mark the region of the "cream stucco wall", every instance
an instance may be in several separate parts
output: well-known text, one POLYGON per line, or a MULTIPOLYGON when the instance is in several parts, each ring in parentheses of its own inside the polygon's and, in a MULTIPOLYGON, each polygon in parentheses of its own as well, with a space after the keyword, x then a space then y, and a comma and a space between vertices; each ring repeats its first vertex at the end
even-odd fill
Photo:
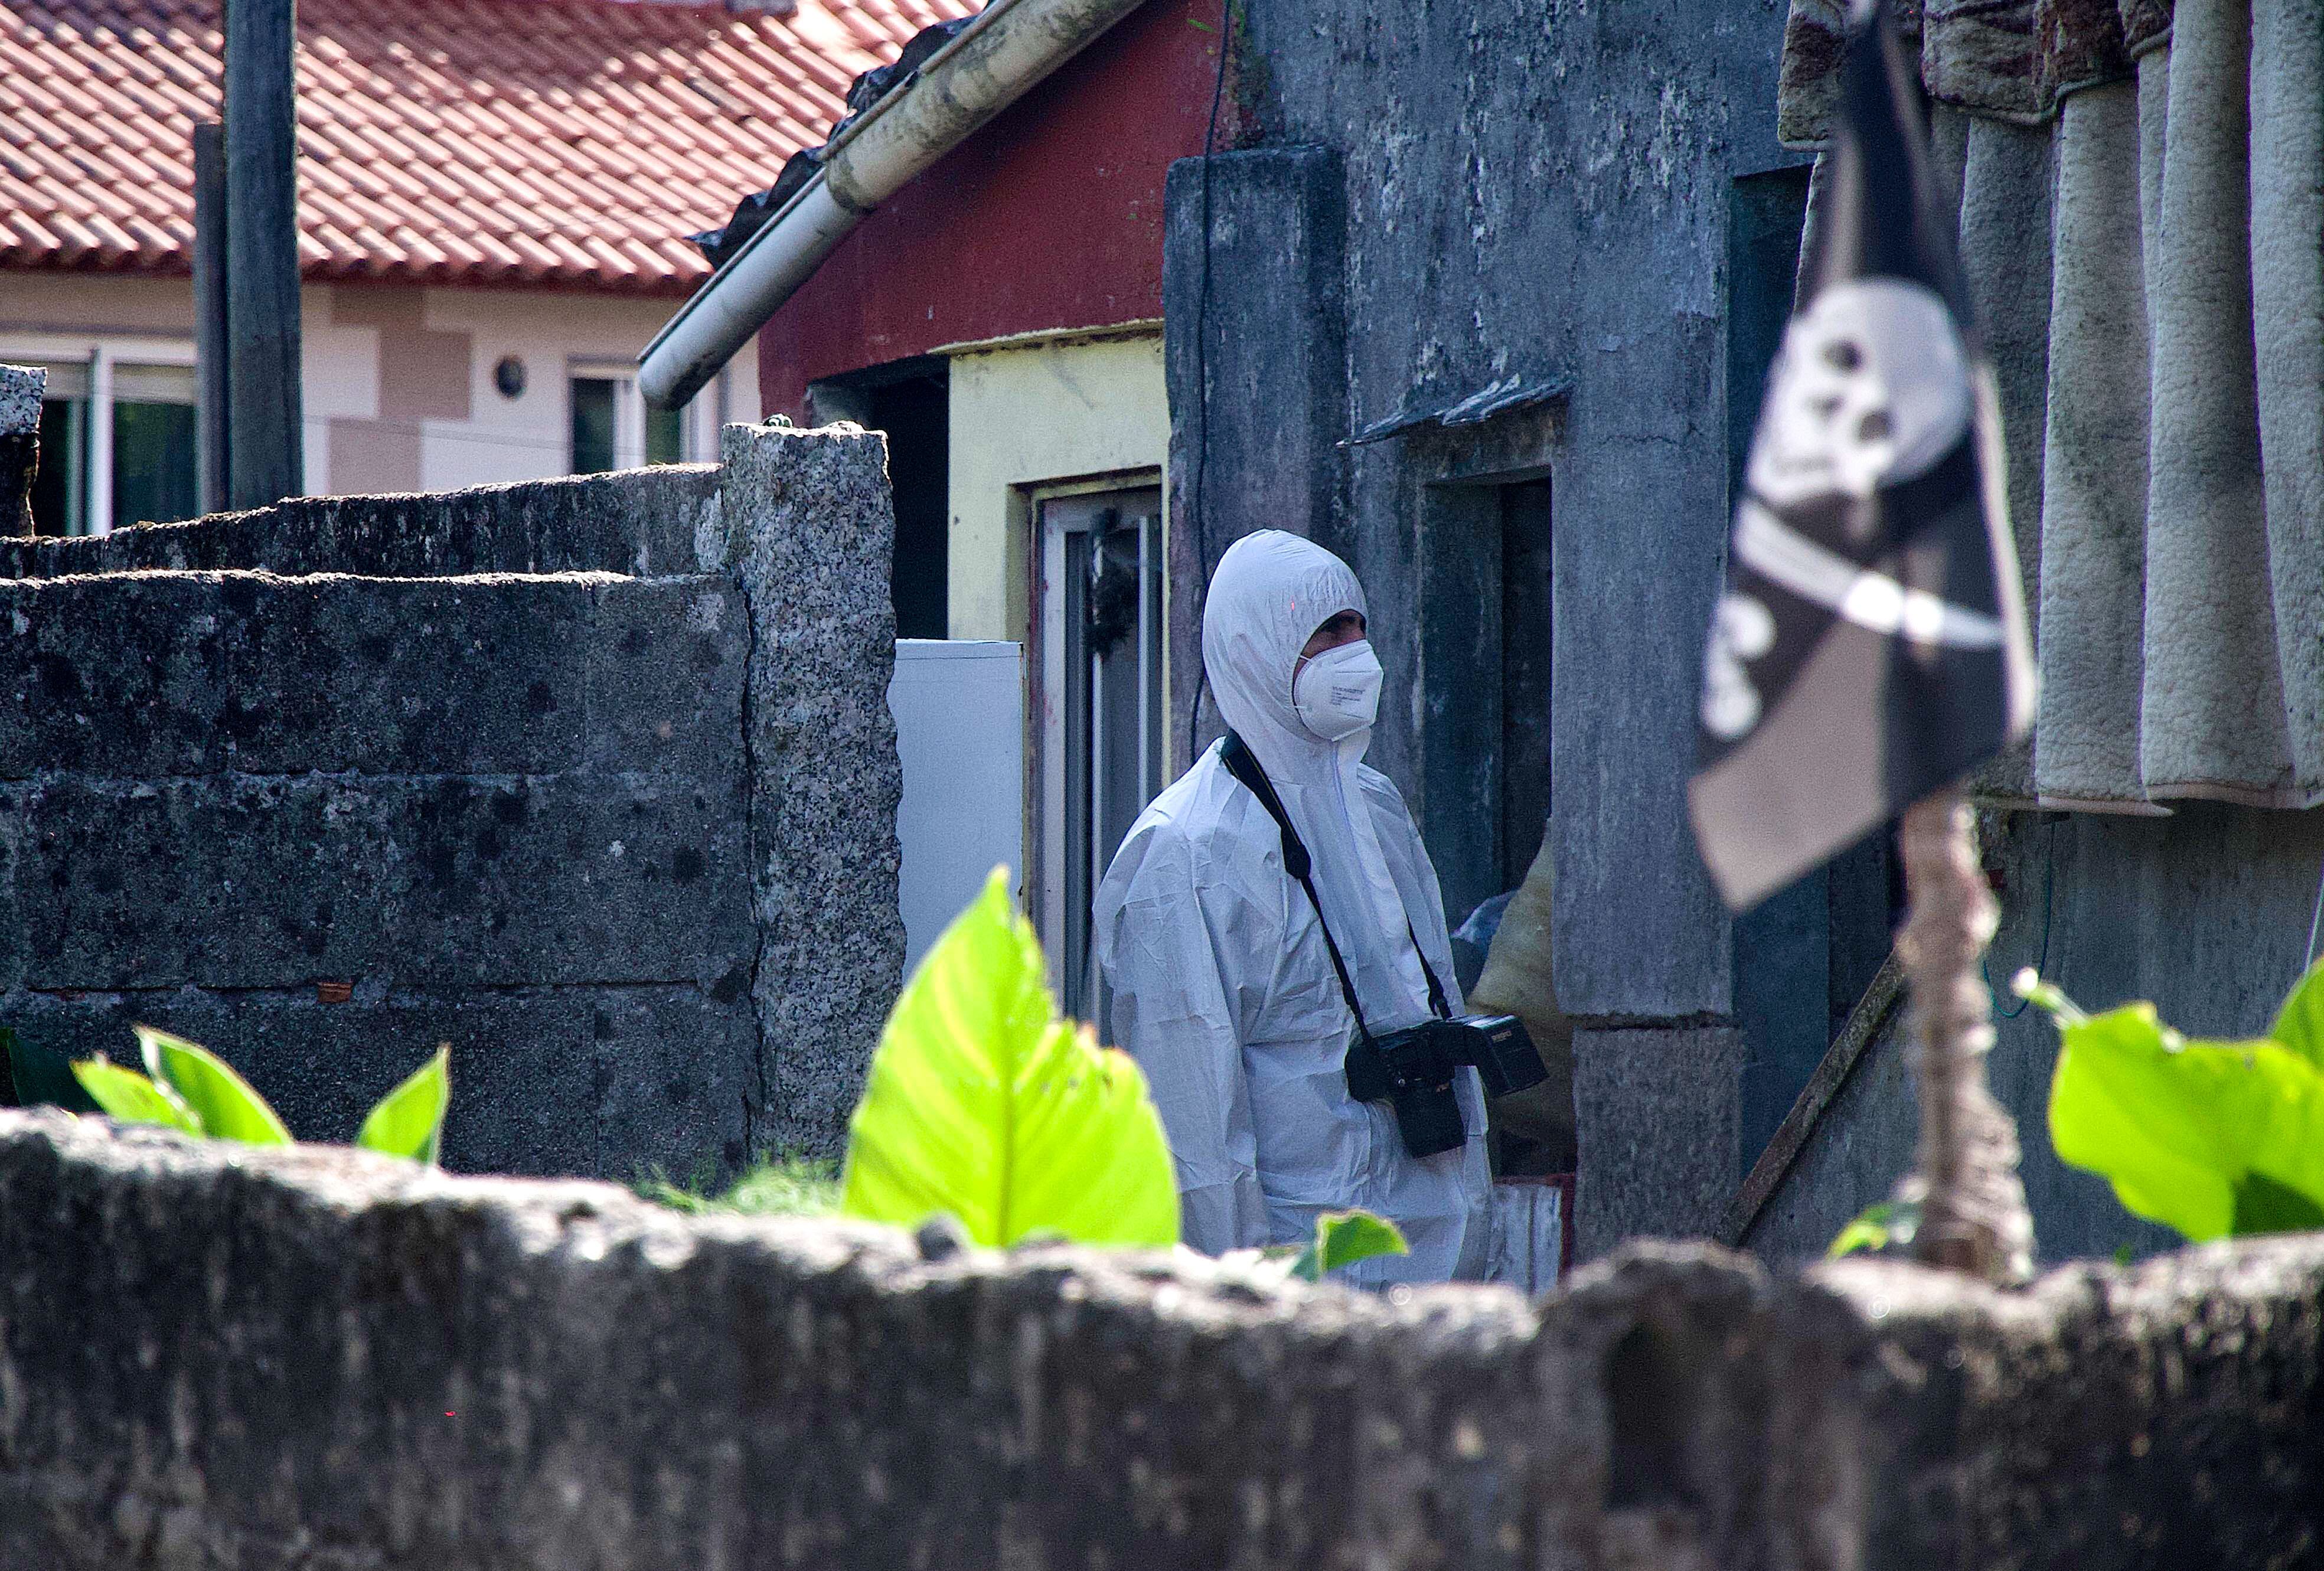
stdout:
POLYGON ((1111 478, 1151 480, 1166 463, 1169 433, 1160 333, 1157 331, 1099 341, 1037 342, 958 352, 950 358, 949 442, 948 632, 953 639, 1025 640, 1028 627, 1027 547, 1034 496, 1044 486, 1111 478))
MULTIPOLYGON (((669 315, 672 302, 573 293, 377 285, 309 285, 301 294, 306 488, 316 494, 370 490, 439 489, 561 474, 569 467, 569 373, 577 369, 622 372, 669 315), (494 365, 512 354, 526 364, 526 387, 517 399, 503 397, 493 385, 494 365)), ((102 344, 125 363, 192 363, 193 317, 189 280, 58 272, 0 272, 0 359, 84 361, 102 344)), ((715 458, 718 422, 758 418, 756 345, 747 345, 692 412, 692 455, 715 458)))

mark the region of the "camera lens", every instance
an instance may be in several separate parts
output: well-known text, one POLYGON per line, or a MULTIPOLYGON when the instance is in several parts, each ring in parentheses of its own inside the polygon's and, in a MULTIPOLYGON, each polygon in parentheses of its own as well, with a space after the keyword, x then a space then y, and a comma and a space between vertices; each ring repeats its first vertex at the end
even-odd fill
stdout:
POLYGON ((1397 1123, 1408 1153, 1416 1157, 1426 1157, 1456 1148, 1465 1142, 1466 1131, 1459 1104, 1449 1084, 1397 1092, 1394 1101, 1397 1123))

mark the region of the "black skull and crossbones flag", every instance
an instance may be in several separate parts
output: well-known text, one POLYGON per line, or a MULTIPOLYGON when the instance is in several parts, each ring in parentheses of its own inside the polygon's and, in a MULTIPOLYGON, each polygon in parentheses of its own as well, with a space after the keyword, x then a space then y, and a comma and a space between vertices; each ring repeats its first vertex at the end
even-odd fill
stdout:
POLYGON ((1882 5, 1852 6, 1841 95, 1798 304, 1772 370, 1731 536, 1726 587, 1714 614, 1706 656, 1692 810, 1704 859, 1730 907, 1746 909, 2023 734, 2032 720, 2033 671, 2006 510, 1997 406, 1960 287, 1950 224, 1932 196, 1914 86, 1882 5))

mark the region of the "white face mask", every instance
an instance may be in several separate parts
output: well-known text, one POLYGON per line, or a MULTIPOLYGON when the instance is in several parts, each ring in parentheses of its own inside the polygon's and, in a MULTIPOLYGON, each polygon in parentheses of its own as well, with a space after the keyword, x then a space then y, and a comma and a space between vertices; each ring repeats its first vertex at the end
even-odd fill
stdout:
POLYGON ((1295 707, 1301 721, 1314 734, 1326 741, 1337 741, 1375 724, 1385 672, 1367 639, 1334 647, 1307 660, 1298 672, 1294 686, 1295 707))

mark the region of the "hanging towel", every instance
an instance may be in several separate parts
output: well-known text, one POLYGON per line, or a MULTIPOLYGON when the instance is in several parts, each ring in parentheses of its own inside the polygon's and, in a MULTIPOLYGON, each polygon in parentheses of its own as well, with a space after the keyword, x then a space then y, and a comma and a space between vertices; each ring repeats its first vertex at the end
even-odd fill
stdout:
MULTIPOLYGON (((1934 101, 1937 161, 1957 190, 1962 260, 1997 374, 2011 466, 2010 501, 2028 593, 2043 690, 2030 749, 1998 759, 1973 782, 1984 796, 2147 813, 2190 797, 2301 809, 2324 801, 2324 14, 2305 0, 1931 0, 1920 15, 1922 74, 1934 101)), ((1793 0, 1778 118, 1786 141, 1810 146, 1821 138, 1841 9, 1831 0, 1793 0)))

